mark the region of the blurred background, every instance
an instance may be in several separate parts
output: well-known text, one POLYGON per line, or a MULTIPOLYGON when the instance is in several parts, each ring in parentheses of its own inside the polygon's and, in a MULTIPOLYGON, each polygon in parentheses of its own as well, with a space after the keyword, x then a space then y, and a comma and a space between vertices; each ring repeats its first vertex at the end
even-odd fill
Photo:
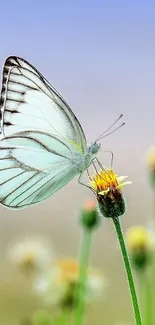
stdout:
MULTIPOLYGON (((146 1, 74 1, 69 0, 61 1, 16 1, 3 1, 0 6, 1 14, 0 24, 1 38, 0 64, 2 69, 5 58, 10 55, 21 56, 33 64, 64 97, 78 118, 85 132, 89 143, 94 140, 123 112, 126 124, 122 129, 102 141, 102 149, 113 151, 114 157, 113 169, 120 175, 127 175, 133 184, 124 189, 124 193, 127 203, 127 213, 122 219, 123 227, 126 231, 130 226, 140 224, 149 226, 152 219, 152 204, 153 196, 148 183, 147 168, 145 158, 148 148, 155 143, 155 44, 154 40, 155 26, 154 14, 155 10, 155 2, 150 0, 146 1)), ((25 236, 40 236, 49 241, 54 253, 63 256, 77 257, 80 238, 79 213, 86 199, 93 198, 91 192, 86 188, 78 185, 77 180, 73 181, 49 199, 38 205, 31 208, 19 211, 10 211, 1 206, 0 213, 0 323, 4 325, 14 325, 21 324, 22 320, 31 315, 38 308, 42 307, 42 302, 34 292, 28 279, 13 266, 8 257, 8 251, 13 242, 25 236)), ((102 220, 101 227, 95 232, 91 255, 91 264, 103 272, 108 281, 109 286, 103 299, 93 303, 88 312, 89 325, 99 324, 114 325, 118 322, 133 322, 131 305, 125 276, 113 226, 111 220, 102 220)), ((100 160, 104 163, 109 164, 106 152, 100 152, 100 160)))

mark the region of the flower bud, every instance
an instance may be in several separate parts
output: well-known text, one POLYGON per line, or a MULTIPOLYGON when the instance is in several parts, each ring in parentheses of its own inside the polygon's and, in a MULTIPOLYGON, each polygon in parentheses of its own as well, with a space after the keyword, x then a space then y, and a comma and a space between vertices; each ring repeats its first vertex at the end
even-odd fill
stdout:
POLYGON ((130 229, 128 231, 126 235, 127 246, 131 260, 135 268, 140 269, 142 269, 149 265, 153 262, 153 258, 155 245, 155 239, 153 233, 145 228, 145 227, 138 226, 130 229))
POLYGON ((123 197, 121 191, 112 191, 103 195, 99 195, 97 196, 98 204, 100 211, 105 218, 116 218, 124 214, 125 212, 125 202, 123 197))
POLYGON ((100 222, 100 217, 97 210, 96 205, 96 203, 92 200, 87 200, 85 204, 81 214, 81 222, 85 229, 91 230, 98 226, 99 226, 100 222))

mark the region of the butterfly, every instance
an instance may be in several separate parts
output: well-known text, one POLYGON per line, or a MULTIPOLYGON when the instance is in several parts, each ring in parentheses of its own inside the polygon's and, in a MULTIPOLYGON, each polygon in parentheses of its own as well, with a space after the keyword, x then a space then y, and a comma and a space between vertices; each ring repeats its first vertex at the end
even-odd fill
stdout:
POLYGON ((84 171, 88 168, 98 152, 101 146, 99 141, 102 137, 98 138, 94 143, 88 146, 84 132, 78 120, 66 102, 56 90, 44 77, 39 71, 28 62, 21 57, 11 56, 6 59, 3 70, 2 87, 0 101, 1 127, 0 154, 0 203, 5 206, 11 209, 21 209, 38 203, 49 197, 77 176, 80 184, 81 176, 84 171))

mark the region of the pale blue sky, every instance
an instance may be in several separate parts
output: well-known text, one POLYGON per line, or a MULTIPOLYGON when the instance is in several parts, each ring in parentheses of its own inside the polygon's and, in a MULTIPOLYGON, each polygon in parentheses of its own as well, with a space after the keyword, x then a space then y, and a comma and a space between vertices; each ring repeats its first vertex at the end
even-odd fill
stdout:
POLYGON ((63 1, 17 1, 8 1, 1 3, 1 18, 0 23, 1 39, 0 64, 1 68, 5 58, 11 54, 24 57, 37 67, 58 90, 68 102, 79 119, 85 131, 89 142, 93 140, 110 125, 120 113, 124 113, 125 127, 114 135, 103 140, 103 147, 114 152, 116 162, 125 168, 133 166, 131 162, 134 156, 134 168, 132 172, 139 173, 139 165, 149 145, 155 144, 155 43, 154 39, 155 31, 155 1, 73 1, 69 0, 63 1))
MULTIPOLYGON (((102 0, 73 1, 69 0, 56 1, 29 1, 9 1, 1 1, 0 8, 1 13, 0 24, 0 70, 6 57, 10 55, 21 56, 31 62, 58 90, 68 102, 81 122, 89 141, 93 140, 110 125, 120 113, 124 113, 125 127, 114 135, 103 140, 103 148, 112 150, 114 154, 114 169, 122 175, 128 175, 133 184, 125 188, 126 199, 128 203, 127 215, 123 220, 123 226, 139 223, 149 224, 152 211, 150 190, 148 184, 148 178, 145 160, 146 151, 150 145, 155 144, 155 0, 106 1, 102 0)), ((78 210, 86 199, 91 195, 87 189, 78 185, 75 180, 50 199, 28 210, 12 211, 0 207, 0 255, 5 254, 9 241, 30 232, 40 233, 50 238, 53 242, 60 254, 76 254, 79 237, 79 228, 77 221, 78 210)), ((105 270, 112 283, 109 296, 110 301, 105 305, 104 314, 108 324, 113 324, 119 311, 124 310, 124 322, 129 305, 124 298, 116 300, 116 293, 121 288, 123 293, 127 295, 126 282, 122 283, 123 273, 111 225, 108 220, 97 234, 93 254, 93 261, 105 270), (114 308, 112 314, 108 309, 112 303, 114 308), (103 259, 100 254, 102 250, 103 259)), ((12 268, 4 266, 4 273, 1 266, 2 278, 2 285, 0 322, 4 324, 17 324, 14 308, 12 301, 19 301, 15 311, 25 315, 25 298, 20 300, 20 295, 24 298, 22 285, 19 296, 15 294, 17 290, 17 282, 20 291, 19 275, 16 282, 12 268)), ((92 317, 93 325, 98 314, 97 310, 92 317)))
MULTIPOLYGON (((135 178, 134 184, 135 188, 141 182, 146 182, 144 157, 149 146, 155 143, 155 18, 155 1, 70 1, 28 1, 1 2, 1 18, 0 22, 1 40, 0 63, 1 67, 6 57, 11 54, 24 57, 37 67, 58 90, 68 102, 81 122, 89 141, 93 140, 110 125, 120 113, 124 113, 124 118, 126 125, 123 129, 103 141, 103 148, 112 150, 115 157, 115 166, 125 174, 129 174, 130 179, 135 178)), ((47 206, 45 201, 42 206, 47 206)))
POLYGON ((0 64, 1 68, 5 58, 11 54, 24 57, 37 67, 58 90, 68 102, 79 119, 88 137, 88 141, 94 140, 120 113, 124 113, 124 118, 127 124, 124 129, 104 141, 104 145, 114 151, 117 156, 122 149, 131 156, 139 151, 143 154, 149 145, 155 141, 155 63, 155 1, 73 1, 69 0, 63 1, 28 1, 8 1, 1 3, 1 18, 0 23, 1 39, 0 64))
MULTIPOLYGON (((99 120, 104 119, 105 126, 109 123, 105 121, 109 113, 111 122, 120 112, 124 113, 129 123, 133 121, 133 126, 140 128, 138 119, 140 112, 142 121, 146 123, 147 114, 151 115, 151 121, 155 116, 155 98, 154 94, 155 86, 155 44, 154 40, 155 30, 155 1, 149 1, 70 1, 28 1, 1 2, 1 19, 0 23, 1 37, 0 66, 2 66, 5 57, 11 54, 24 57, 37 67, 62 94, 73 108, 80 120, 82 115, 82 124, 87 129, 94 120, 94 114, 99 116, 99 120), (141 110, 146 111, 141 114, 141 110)), ((98 126, 101 131, 103 126, 98 126)), ((150 125, 148 131, 150 132, 150 125)))

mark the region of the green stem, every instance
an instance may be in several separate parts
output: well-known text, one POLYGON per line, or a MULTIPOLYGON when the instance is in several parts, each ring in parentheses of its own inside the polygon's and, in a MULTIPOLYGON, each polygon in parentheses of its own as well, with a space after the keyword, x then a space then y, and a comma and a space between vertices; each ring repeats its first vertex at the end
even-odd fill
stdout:
POLYGON ((150 287, 151 282, 149 276, 149 274, 145 274, 145 283, 144 281, 145 285, 145 312, 144 325, 146 324, 147 325, 152 325, 152 294, 151 285, 150 287))
POLYGON ((125 268, 129 286, 131 297, 133 308, 135 319, 135 324, 138 325, 142 325, 142 323, 139 305, 135 287, 134 281, 133 277, 130 263, 126 247, 122 230, 119 218, 113 218, 113 220, 119 243, 125 268))
MULTIPOLYGON (((155 276, 155 251, 154 254, 153 266, 152 275, 152 285, 153 283, 152 290, 152 301, 153 299, 152 303, 154 306, 155 301, 155 292, 154 288, 155 276)), ((153 227, 154 225, 153 230, 155 234, 155 190, 153 187, 153 227)), ((155 321, 155 309, 153 309, 153 324, 155 321)))
POLYGON ((137 276, 139 287, 139 299, 141 312, 143 321, 144 321, 144 323, 144 325, 145 325, 145 321, 144 320, 145 320, 145 287, 144 283, 145 281, 144 270, 140 270, 137 274, 137 276))
POLYGON ((60 324, 61 325, 69 325, 70 323, 70 317, 69 310, 68 309, 64 309, 62 313, 62 317, 61 315, 62 318, 60 324))
POLYGON ((90 250, 91 240, 92 235, 91 231, 87 230, 85 230, 83 236, 81 247, 80 266, 79 277, 76 295, 75 320, 75 325, 82 325, 84 320, 84 315, 85 299, 86 287, 87 275, 88 263, 90 250))
POLYGON ((151 280, 148 273, 147 274, 147 270, 140 270, 142 271, 138 273, 139 282, 140 296, 140 301, 142 316, 144 324, 145 325, 152 325, 152 295, 151 284, 151 280))

